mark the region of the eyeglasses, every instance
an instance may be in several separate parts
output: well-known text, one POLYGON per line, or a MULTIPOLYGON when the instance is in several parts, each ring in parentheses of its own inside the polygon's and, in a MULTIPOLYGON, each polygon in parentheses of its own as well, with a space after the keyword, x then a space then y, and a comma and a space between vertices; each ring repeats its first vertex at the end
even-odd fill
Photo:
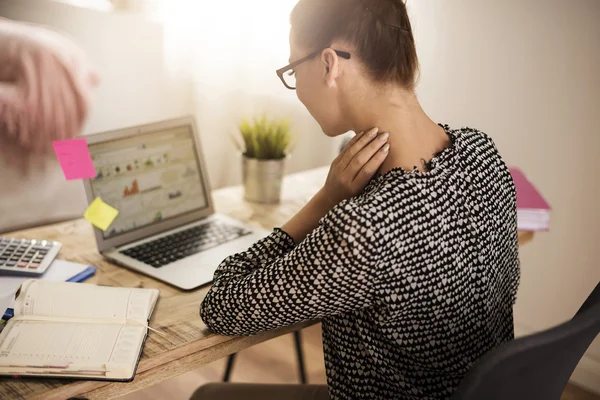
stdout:
MULTIPOLYGON (((298 60, 276 71, 277 74, 283 83, 285 87, 291 90, 296 90, 296 81, 294 68, 306 61, 316 56, 322 52, 322 50, 319 50, 310 54, 305 57, 298 60)), ((350 53, 338 50, 334 50, 337 55, 345 59, 350 59, 351 57, 350 53)))

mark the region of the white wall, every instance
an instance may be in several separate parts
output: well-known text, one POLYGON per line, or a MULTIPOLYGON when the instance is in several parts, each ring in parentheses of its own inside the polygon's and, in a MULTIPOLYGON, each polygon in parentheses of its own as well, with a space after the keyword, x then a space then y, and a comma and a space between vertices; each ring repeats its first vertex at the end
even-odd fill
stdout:
POLYGON ((172 0, 159 2, 147 0, 148 9, 158 5, 148 16, 164 24, 166 60, 174 76, 191 76, 194 98, 194 109, 205 150, 205 154, 213 187, 236 184, 241 182, 241 164, 228 134, 236 131, 239 119, 263 113, 274 118, 290 117, 292 132, 300 139, 285 170, 289 173, 331 163, 339 139, 334 141, 322 134, 321 129, 298 100, 295 92, 285 88, 274 72, 288 63, 289 51, 289 15, 297 0, 234 0, 226 2, 213 2, 209 5, 202 1, 172 0))
MULTIPOLYGON (((419 0, 407 2, 412 14, 422 68, 422 78, 418 92, 424 108, 437 120, 456 126, 468 125, 479 128, 492 136, 507 163, 520 166, 553 206, 551 233, 539 233, 533 242, 521 249, 522 275, 515 313, 517 334, 531 333, 570 319, 600 279, 600 247, 596 244, 600 233, 599 205, 600 185, 598 160, 600 145, 600 0, 565 0, 453 0, 419 0)), ((600 392, 600 339, 589 350, 574 376, 574 380, 600 392)))

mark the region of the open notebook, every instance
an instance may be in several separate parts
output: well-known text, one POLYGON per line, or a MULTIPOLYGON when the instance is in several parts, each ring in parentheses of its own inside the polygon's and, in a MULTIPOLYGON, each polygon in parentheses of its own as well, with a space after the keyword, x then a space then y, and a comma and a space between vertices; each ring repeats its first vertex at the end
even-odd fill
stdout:
POLYGON ((147 334, 147 325, 159 295, 159 290, 104 287, 87 284, 30 280, 24 282, 15 304, 14 316, 8 323, 0 335, 0 375, 50 377, 129 381, 133 379, 147 334))

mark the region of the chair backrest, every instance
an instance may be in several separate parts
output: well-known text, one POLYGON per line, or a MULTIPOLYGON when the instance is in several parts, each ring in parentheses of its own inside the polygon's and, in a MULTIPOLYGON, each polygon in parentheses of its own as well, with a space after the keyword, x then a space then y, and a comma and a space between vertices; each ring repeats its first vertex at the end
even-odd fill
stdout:
POLYGON ((550 329, 505 343, 485 354, 472 368, 464 378, 454 394, 451 400, 538 400, 559 400, 564 389, 573 371, 590 344, 600 332, 600 283, 599 283, 572 320, 550 329))

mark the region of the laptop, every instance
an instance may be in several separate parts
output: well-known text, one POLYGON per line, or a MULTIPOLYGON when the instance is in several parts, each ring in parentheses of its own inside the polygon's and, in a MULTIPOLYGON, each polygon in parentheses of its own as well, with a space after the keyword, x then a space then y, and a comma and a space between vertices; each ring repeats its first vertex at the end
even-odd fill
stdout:
POLYGON ((199 137, 192 116, 86 136, 89 149, 97 174, 95 178, 83 180, 88 204, 98 197, 120 213, 106 231, 94 228, 98 250, 103 256, 119 264, 185 290, 190 290, 210 282, 219 263, 230 255, 247 250, 249 246, 270 233, 214 211, 212 195, 199 137))

